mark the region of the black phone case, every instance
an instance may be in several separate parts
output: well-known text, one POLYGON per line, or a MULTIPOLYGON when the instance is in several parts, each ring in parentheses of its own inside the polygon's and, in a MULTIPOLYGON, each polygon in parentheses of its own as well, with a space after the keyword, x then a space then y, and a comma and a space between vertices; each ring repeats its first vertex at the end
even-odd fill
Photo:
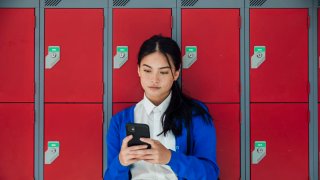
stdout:
POLYGON ((147 124, 131 123, 127 123, 126 126, 126 132, 127 136, 132 135, 133 135, 133 139, 132 139, 128 142, 128 146, 143 145, 148 145, 148 149, 152 148, 151 147, 150 144, 140 141, 140 139, 141 137, 146 138, 150 138, 150 134, 149 127, 147 124))

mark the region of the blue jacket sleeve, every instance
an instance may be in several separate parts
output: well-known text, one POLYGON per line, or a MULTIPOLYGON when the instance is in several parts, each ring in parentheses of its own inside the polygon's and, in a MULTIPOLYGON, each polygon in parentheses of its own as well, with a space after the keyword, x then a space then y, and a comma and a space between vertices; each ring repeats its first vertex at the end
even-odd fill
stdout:
POLYGON ((189 180, 206 180, 210 179, 214 180, 218 178, 219 174, 219 170, 218 166, 216 162, 216 138, 215 129, 212 120, 209 123, 205 122, 201 116, 197 116, 193 118, 192 123, 193 128, 191 128, 193 147, 190 157, 180 152, 171 151, 171 159, 168 164, 177 175, 178 177, 185 178, 189 180))
POLYGON ((118 116, 114 116, 111 120, 107 136, 107 163, 108 167, 104 175, 104 180, 113 180, 115 179, 120 180, 125 179, 123 180, 128 180, 129 178, 129 167, 123 166, 121 164, 119 160, 119 153, 121 149, 122 142, 120 139, 120 129, 121 125, 118 116))

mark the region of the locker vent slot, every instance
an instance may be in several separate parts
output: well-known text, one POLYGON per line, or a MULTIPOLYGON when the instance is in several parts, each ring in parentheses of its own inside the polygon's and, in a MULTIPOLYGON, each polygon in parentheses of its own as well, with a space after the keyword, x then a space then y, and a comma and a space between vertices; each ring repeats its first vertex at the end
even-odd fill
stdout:
POLYGON ((268 0, 250 0, 250 6, 261 6, 268 0))
POLYGON ((198 1, 199 0, 181 0, 181 6, 194 6, 198 1))
POLYGON ((113 0, 113 6, 126 6, 126 4, 131 0, 113 0))
POLYGON ((45 6, 57 6, 61 1, 62 0, 45 0, 45 6))

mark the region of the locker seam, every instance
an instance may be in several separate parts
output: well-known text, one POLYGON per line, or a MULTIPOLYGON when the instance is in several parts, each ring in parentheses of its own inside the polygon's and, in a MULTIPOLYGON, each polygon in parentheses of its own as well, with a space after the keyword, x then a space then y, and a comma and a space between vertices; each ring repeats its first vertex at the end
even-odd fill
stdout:
POLYGON ((311 120, 310 119, 311 116, 310 115, 310 109, 308 107, 308 123, 309 125, 311 120))
POLYGON ((171 31, 173 28, 173 17, 171 13, 171 31))
POLYGON ((103 14, 103 31, 105 28, 105 16, 103 14))
POLYGON ((34 31, 36 28, 36 15, 34 15, 34 31))
POLYGON ((104 96, 105 92, 105 82, 103 82, 103 87, 102 96, 104 96))

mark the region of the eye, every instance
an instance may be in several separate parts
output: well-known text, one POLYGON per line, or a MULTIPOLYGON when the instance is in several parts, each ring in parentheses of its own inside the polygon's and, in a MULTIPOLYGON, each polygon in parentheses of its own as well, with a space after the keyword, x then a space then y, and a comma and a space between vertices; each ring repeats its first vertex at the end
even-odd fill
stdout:
POLYGON ((166 71, 168 72, 159 72, 162 74, 168 74, 170 72, 166 71))
POLYGON ((150 70, 148 70, 144 69, 145 70, 143 71, 148 73, 152 71, 150 70))

